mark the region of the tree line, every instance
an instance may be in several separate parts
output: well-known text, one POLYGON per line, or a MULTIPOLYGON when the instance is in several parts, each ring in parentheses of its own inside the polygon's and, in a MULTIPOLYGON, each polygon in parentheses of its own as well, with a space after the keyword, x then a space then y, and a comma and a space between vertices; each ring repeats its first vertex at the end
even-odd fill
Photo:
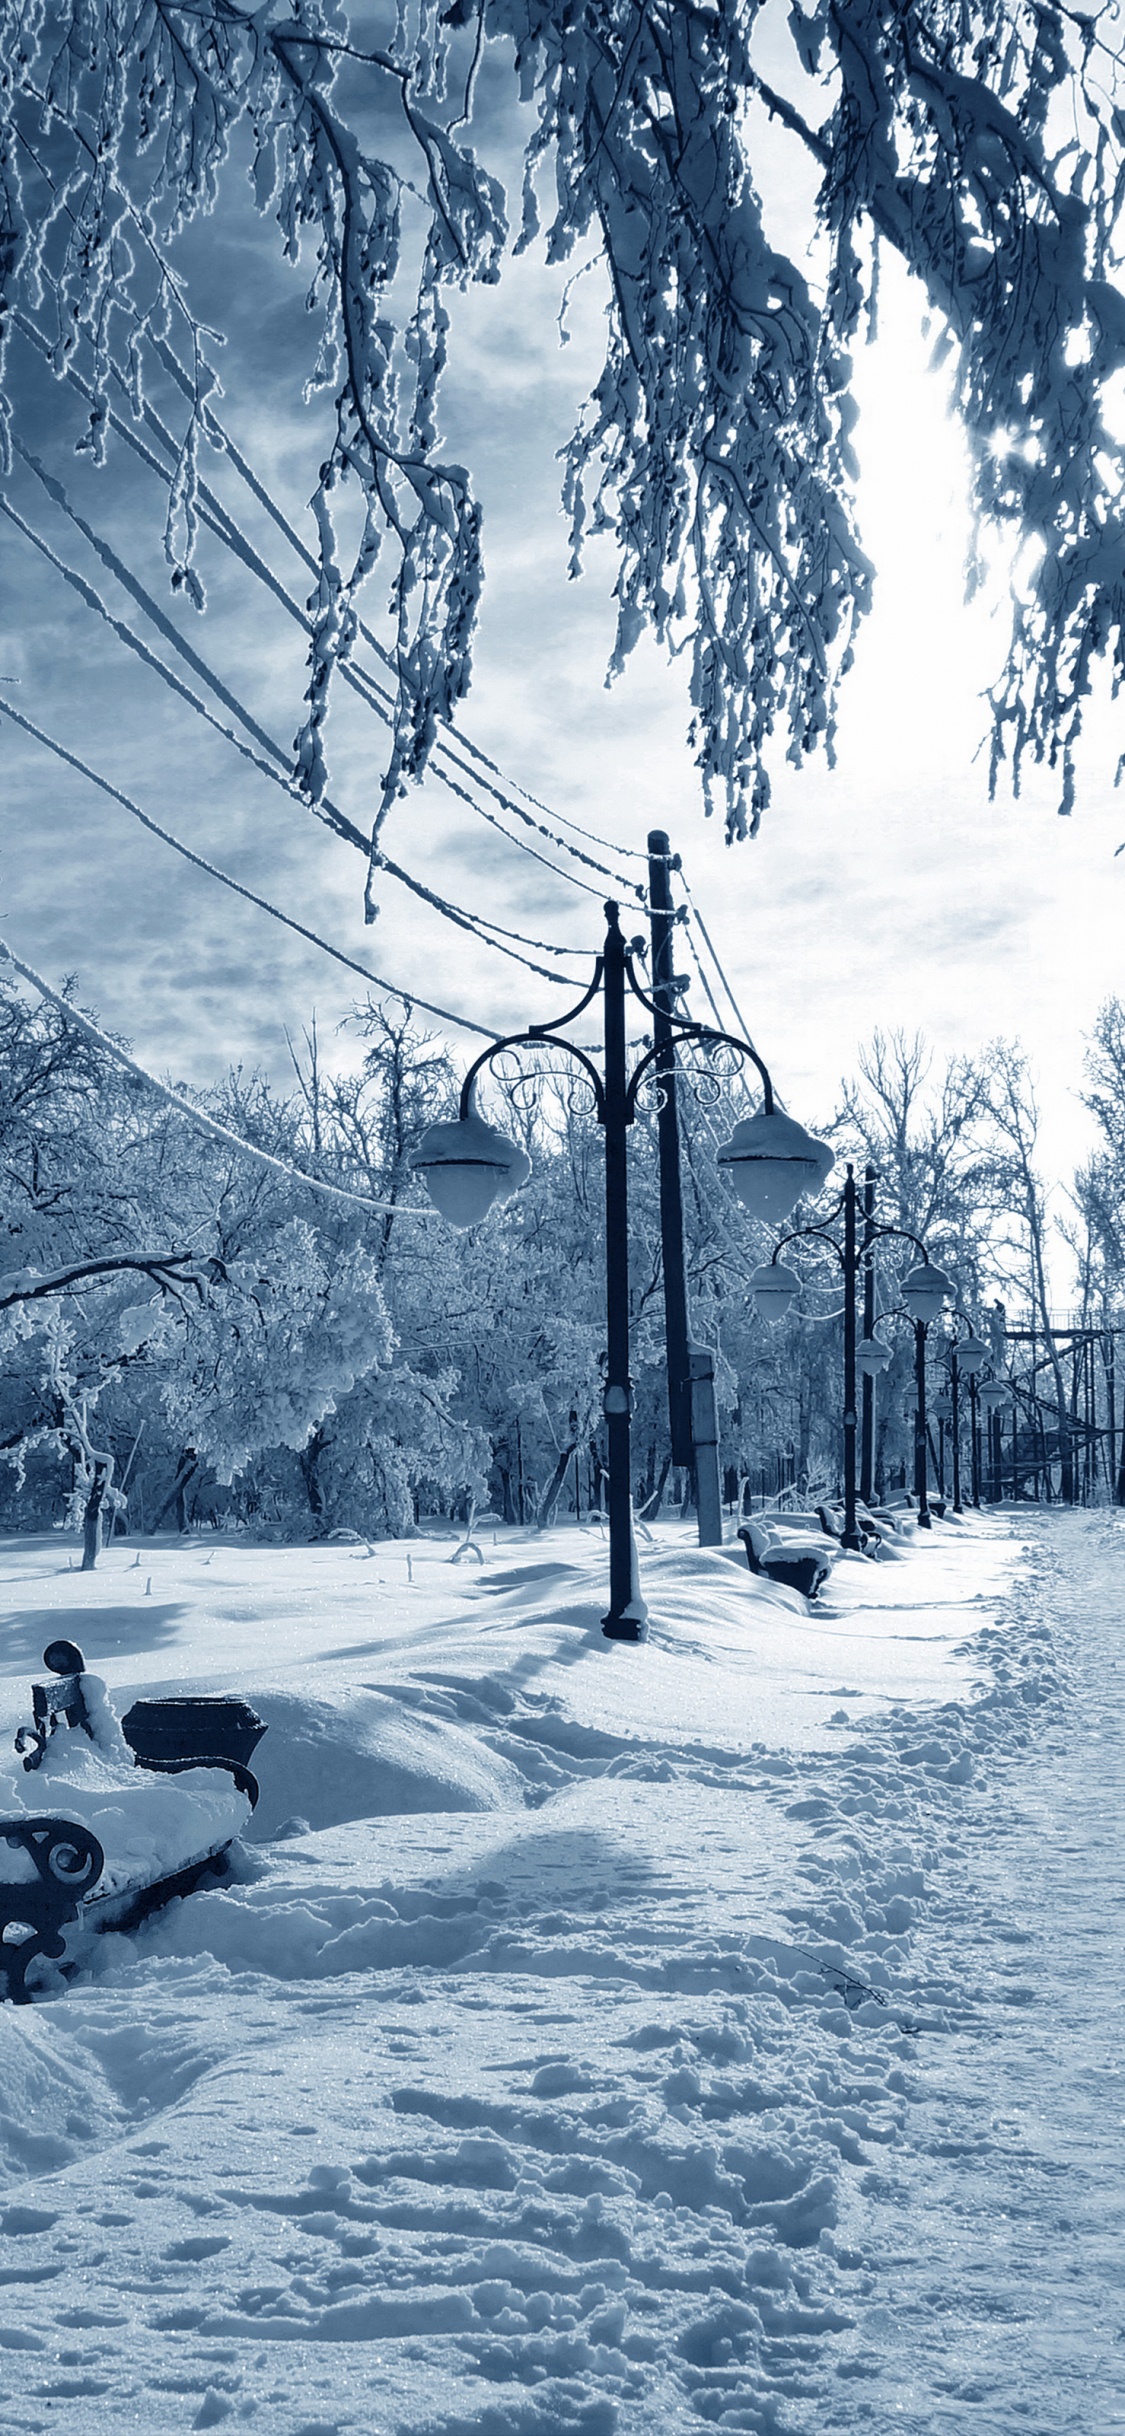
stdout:
MULTIPOLYGON (((407 1001, 369 999, 352 1014, 348 1052, 328 1059, 314 1023, 294 1050, 291 1089, 239 1069, 193 1103, 275 1164, 195 1126, 95 1045, 64 1008, 33 1003, 0 983, 0 1157, 4 1182, 0 1298, 0 1528, 77 1530, 91 1565, 104 1536, 212 1524, 282 1537, 407 1535, 428 1520, 488 1509, 516 1524, 601 1510, 604 1359, 601 1137, 582 1081, 550 1069, 493 1081, 494 1115, 532 1156, 531 1181, 481 1226, 456 1235, 431 1213, 409 1158, 427 1123, 454 1107, 457 1080, 445 1043, 420 1028, 407 1001)), ((1050 1332, 1051 1212, 1037 1161, 1037 1110, 1026 1058, 1011 1042, 940 1064, 921 1039, 875 1034, 820 1129, 844 1160, 877 1168, 880 1222, 921 1238, 1017 1389, 1005 1485, 1023 1494, 1125 1496, 1122 1419, 1114 1359, 1125 1257, 1125 1007, 1109 1001, 1088 1044, 1086 1096, 1099 1146, 1072 1184, 1061 1229, 1073 1256, 1082 1349, 1050 1332)), ((806 1291, 777 1328, 757 1316, 747 1281, 775 1238, 742 1211, 715 1164, 715 1148, 744 1106, 732 1086, 695 1091, 682 1092, 686 1256, 694 1337, 714 1350, 727 1497, 834 1491, 840 1457, 842 1336, 840 1268, 813 1238, 793 1251, 806 1291)), ((691 1481, 672 1467, 668 1442, 655 1110, 639 1108, 631 1155, 635 1499, 642 1514, 691 1499, 691 1481)), ((877 1388, 876 1485, 906 1479, 913 1432, 913 1335, 893 1313, 907 1246, 880 1246, 876 1297, 893 1360, 877 1388)), ((788 1224, 819 1223, 835 1199, 835 1180, 788 1224)), ((935 1384, 946 1339, 934 1330, 935 1384)))

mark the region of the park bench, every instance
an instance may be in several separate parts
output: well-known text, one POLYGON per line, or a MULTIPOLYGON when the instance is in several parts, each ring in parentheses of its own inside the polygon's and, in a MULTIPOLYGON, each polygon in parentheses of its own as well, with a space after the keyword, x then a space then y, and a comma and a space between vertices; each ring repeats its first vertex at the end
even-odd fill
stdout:
POLYGON ((38 1959, 57 1963, 87 1931, 130 1930, 153 1910, 227 1867, 226 1855, 256 1806, 259 1785, 247 1764, 266 1726, 246 1703, 234 1697, 168 1696, 136 1701, 119 1724, 100 1678, 89 1675, 77 1644, 59 1639, 43 1653, 51 1680, 32 1685, 32 1723, 16 1732, 16 1763, 0 1764, 0 1992, 16 2002, 30 2001, 27 1970, 38 1959))
MULTIPOLYGON (((875 1554, 883 1541, 899 1528, 895 1518, 881 1508, 873 1511, 857 1499, 855 1510, 855 1519, 863 1554, 875 1554)), ((842 1542, 845 1525, 845 1506, 824 1502, 816 1508, 817 1519, 822 1531, 829 1537, 842 1542)))
POLYGON ((765 1528, 761 1522, 752 1520, 739 1526, 738 1535, 744 1546, 750 1571, 798 1591, 810 1601, 817 1596, 835 1561, 835 1548, 805 1533, 786 1533, 765 1528))

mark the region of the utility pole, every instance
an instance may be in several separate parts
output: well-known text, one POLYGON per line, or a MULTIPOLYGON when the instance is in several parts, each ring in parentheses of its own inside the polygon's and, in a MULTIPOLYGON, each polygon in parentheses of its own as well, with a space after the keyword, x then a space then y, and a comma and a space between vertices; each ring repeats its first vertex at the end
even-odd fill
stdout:
POLYGON ((673 1462, 694 1472, 700 1545, 722 1544, 721 1486, 712 1357, 708 1349, 691 1346, 689 1331, 684 1246, 681 1155, 673 1026, 677 990, 673 954, 674 913, 670 885, 671 870, 679 867, 666 832, 652 829, 648 835, 651 960, 651 995, 654 1011, 654 1071, 658 1079, 659 1101, 657 1117, 662 1258, 671 1453, 673 1462))
POLYGON ((608 1493, 610 1608, 601 1628, 608 1638, 635 1640, 642 1638, 643 1615, 636 1616, 635 1555, 632 1524, 630 1443, 632 1400, 629 1342, 627 1128, 630 1121, 626 1059, 626 945, 619 928, 617 904, 607 904, 607 930, 602 959, 604 1026, 604 1088, 602 1117, 605 1139, 607 1373, 603 1402, 608 1450, 608 1493))

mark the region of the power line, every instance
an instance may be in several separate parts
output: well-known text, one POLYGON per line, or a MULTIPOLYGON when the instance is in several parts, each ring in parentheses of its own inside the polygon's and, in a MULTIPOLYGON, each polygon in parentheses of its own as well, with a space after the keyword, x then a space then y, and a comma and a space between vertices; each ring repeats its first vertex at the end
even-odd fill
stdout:
MULTIPOLYGON (((140 336, 150 345, 217 446, 227 456, 258 501, 312 573, 319 574, 318 564, 219 420, 205 395, 200 395, 198 383, 193 383, 168 339, 152 328, 133 311, 133 318, 140 336)), ((197 344, 200 329, 184 300, 180 282, 169 267, 148 226, 139 217, 128 196, 119 188, 121 199, 163 281, 182 312, 197 344)), ((143 460, 166 482, 174 480, 110 409, 107 416, 111 427, 142 456, 143 460)), ((257 572, 311 632, 311 624, 257 554, 253 553, 257 572)), ((252 549, 207 485, 197 480, 197 491, 225 527, 229 523, 245 553, 252 549)), ((22 331, 54 365, 55 347, 18 308, 15 318, 22 331)), ((155 429, 176 464, 182 461, 182 452, 146 400, 141 408, 146 421, 155 429)), ((563 815, 557 815, 562 824, 608 851, 619 851, 632 859, 643 859, 636 850, 615 848, 563 815)), ((392 674, 397 674, 392 655, 360 620, 356 628, 392 674)), ((134 414, 137 410, 136 395, 138 383, 129 380, 118 363, 110 358, 110 367, 134 414)), ((497 764, 468 738, 461 737, 461 743, 471 756, 509 786, 497 764)), ((90 403, 104 404, 81 377, 73 360, 67 363, 66 372, 90 403)), ((54 194, 56 189, 48 170, 21 129, 18 137, 54 194)), ((548 808, 521 786, 525 799, 546 813, 548 808)), ((44 269, 45 280, 58 297, 57 284, 44 269)), ((63 206, 74 226, 77 218, 65 200, 63 206)), ((354 683, 357 673, 344 662, 345 671, 354 683)), ((563 840, 555 840, 564 851, 577 852, 563 840)), ((93 160, 95 156, 87 139, 81 137, 93 160)), ((391 711, 379 710, 392 723, 391 711)), ((518 812, 519 808, 510 802, 508 808, 518 812)), ((579 855, 578 859, 589 862, 590 858, 579 855)))
MULTIPOLYGON (((151 648, 114 614, 81 574, 61 559, 40 534, 21 517, 10 501, 0 496, 0 505, 13 523, 79 595, 85 605, 101 616, 121 643, 135 653, 149 669, 160 676, 211 727, 265 775, 281 785, 304 808, 309 808, 307 798, 297 790, 289 775, 288 758, 205 661, 184 638, 114 550, 93 528, 73 505, 64 488, 19 441, 18 452, 60 510, 69 517, 110 572, 123 585, 138 607, 270 754, 270 763, 264 763, 258 753, 225 725, 151 648)), ((559 948, 553 943, 535 939, 456 906, 416 880, 389 857, 379 858, 390 873, 446 918, 507 954, 514 951, 499 944, 503 939, 558 956, 581 954, 578 948, 559 948)), ((308 631, 312 622, 303 614, 206 485, 202 487, 215 535, 244 560, 258 579, 267 582, 274 593, 308 631)), ((717 1023, 721 1025, 719 1008, 691 936, 691 924, 696 924, 742 1033, 749 1036, 744 1018, 680 861, 677 866, 688 902, 689 946, 705 996, 717 1023)), ((435 767, 434 774, 514 847, 526 853, 557 877, 597 897, 602 893, 571 873, 564 872, 524 841, 512 835, 497 818, 480 805, 445 770, 435 767)), ((216 435, 220 436, 263 504, 269 504, 282 532, 311 568, 315 563, 296 533, 273 503, 214 417, 216 435)), ((322 815, 335 830, 362 851, 368 851, 366 838, 330 800, 322 815)), ((510 801, 491 790, 509 811, 567 852, 575 851, 510 801)), ((116 430, 137 449, 146 465, 167 481, 167 473, 119 419, 112 417, 116 430)), ((227 879, 202 857, 195 856, 156 824, 148 821, 152 831, 216 877, 227 879)), ((360 673, 364 700, 384 719, 390 714, 378 697, 380 690, 364 671, 360 673)), ((365 969, 296 924, 290 925, 366 978, 372 978, 365 969)), ((173 449, 172 437, 147 405, 146 418, 155 426, 162 444, 173 449)), ((286 923, 289 919, 251 891, 242 888, 239 892, 286 923)), ((562 983, 565 977, 546 972, 523 956, 517 958, 540 977, 562 983)), ((632 890, 634 885, 606 868, 594 866, 603 870, 603 875, 632 890)), ((111 790, 140 819, 148 818, 117 791, 111 790)), ((496 765, 465 740, 473 755, 495 770, 496 765)), ((97 775, 75 760, 75 765, 96 784, 102 784, 97 775)), ((441 1010, 429 1009, 443 1020, 457 1022, 461 1020, 441 1010)), ((606 843, 575 824, 568 824, 597 843, 606 843)), ((50 738, 31 728, 50 749, 57 750, 50 738)), ((373 648, 386 657, 375 637, 367 634, 373 648)), ((645 892, 639 885, 634 891, 643 901, 645 892)), ((162 357, 171 352, 161 349, 162 357)))
MULTIPOLYGON (((81 574, 62 560, 0 493, 0 508, 78 594, 86 606, 102 617, 112 632, 221 736, 303 809, 311 808, 288 774, 288 760, 279 746, 258 726, 192 647, 184 641, 149 596, 70 504, 63 489, 21 448, 20 453, 44 481, 50 494, 96 550, 109 572, 127 585, 133 597, 190 664, 266 746, 273 758, 268 763, 223 724, 150 647, 114 614, 81 574)), ((470 913, 417 883, 400 867, 388 862, 386 867, 450 921, 473 932, 485 944, 511 956, 541 977, 563 986, 573 986, 570 977, 548 971, 487 934, 490 930, 558 956, 582 952, 531 939, 470 913)), ((367 839, 327 797, 320 815, 334 831, 367 855, 370 851, 367 839)))
MULTIPOLYGON (((106 620, 112 631, 222 736, 305 808, 313 810, 350 843, 368 852, 367 840, 329 799, 321 810, 296 788, 289 775, 289 758, 179 633, 127 567, 75 509, 61 486, 25 448, 19 454, 142 610, 266 750, 277 767, 270 768, 206 707, 137 636, 114 615, 74 569, 68 568, 6 501, 0 501, 24 535, 106 620)), ((497 764, 468 737, 457 737, 463 752, 502 782, 496 788, 476 772, 472 782, 485 787, 507 813, 565 853, 644 902, 645 888, 589 857, 525 811, 506 790, 515 787, 535 808, 588 842, 630 859, 645 860, 639 850, 616 845, 547 806, 518 782, 507 780, 497 764)), ((313 624, 206 483, 199 482, 202 516, 216 537, 241 560, 307 633, 313 624)), ((305 566, 315 572, 317 562, 207 402, 198 407, 208 433, 305 566)), ((434 776, 517 850, 528 854, 555 877, 598 897, 602 892, 559 867, 508 829, 442 766, 446 758, 469 776, 464 760, 439 738, 431 768, 434 776)), ((553 955, 580 954, 578 949, 561 949, 454 906, 384 857, 388 870, 443 915, 506 954, 499 941, 507 939, 553 955)), ((391 697, 366 670, 344 660, 340 672, 381 720, 391 720, 391 697)), ((696 924, 742 1033, 748 1029, 722 964, 684 874, 689 916, 696 924)), ((114 431, 166 485, 173 475, 112 410, 109 419, 114 431)), ((158 358, 193 406, 199 404, 188 375, 172 347, 165 341, 148 332, 158 358)), ((147 400, 141 408, 146 422, 170 456, 179 456, 175 439, 147 400)), ((393 672, 393 657, 361 620, 358 631, 379 660, 393 672)), ((720 1012, 689 931, 689 944, 708 1003, 718 1024, 720 1012)), ((20 328, 37 347, 46 352, 47 340, 23 314, 16 315, 20 328)), ((73 364, 67 370, 82 394, 94 395, 73 364)), ((559 981, 563 978, 519 957, 539 977, 559 981)), ((126 375, 114 365, 116 377, 128 394, 126 375)))
MULTIPOLYGON (((455 731, 460 749, 502 783, 495 787, 478 772, 471 772, 451 742, 439 736, 429 766, 433 775, 519 850, 532 852, 448 775, 446 761, 488 792, 513 817, 626 893, 644 894, 643 887, 586 854, 525 811, 510 790, 516 790, 549 819, 624 859, 645 860, 639 850, 614 845, 546 806, 518 782, 506 779, 496 763, 462 732, 455 731)), ((199 477, 197 486, 201 519, 213 533, 263 583, 307 635, 313 632, 312 620, 291 595, 207 483, 199 477)), ((319 573, 316 560, 208 405, 200 413, 207 430, 310 573, 319 573)), ((392 695, 350 657, 338 663, 338 673, 386 725, 393 723, 392 695)), ((174 475, 111 408, 107 417, 111 429, 167 488, 174 475)), ((185 370, 168 344, 148 334, 159 359, 192 403, 195 396, 185 370)), ((145 423, 174 461, 181 455, 174 437, 146 399, 141 410, 145 423)), ((23 335, 47 357, 52 345, 21 310, 12 317, 23 335)), ((356 629, 380 661, 393 673, 394 659, 361 619, 356 629)), ((89 402, 96 393, 71 362, 67 376, 89 402)), ((574 885, 589 886, 536 855, 557 877, 574 885)), ((127 398, 131 398, 130 384, 120 366, 114 365, 114 373, 127 398)))
POLYGON ((699 909, 696 903, 681 864, 681 878, 689 903, 690 917, 698 926, 737 1022, 745 1038, 749 1041, 751 1037, 749 1029, 732 989, 699 909))
POLYGON ((138 657, 249 762, 272 780, 276 780, 277 770, 267 763, 230 728, 223 724, 208 707, 156 653, 122 621, 116 618, 108 605, 79 572, 60 557, 40 534, 23 518, 4 494, 0 493, 0 509, 32 545, 77 593, 83 604, 104 620, 121 643, 138 657))
POLYGON ((17 957, 4 939, 0 937, 0 963, 7 962, 72 1025, 121 1068, 132 1075, 199 1130, 314 1192, 358 1206, 372 1213, 427 1219, 441 1215, 434 1209, 397 1202, 384 1202, 312 1176, 244 1139, 231 1128, 197 1108, 147 1070, 86 1015, 53 989, 36 970, 17 957))
MULTIPOLYGON (((201 406, 201 419, 251 492, 312 574, 319 574, 318 562, 256 474, 207 400, 201 406)), ((516 789, 533 808, 608 853, 643 862, 648 860, 643 850, 622 847, 583 827, 543 802, 517 780, 510 779, 487 753, 461 731, 456 729, 457 741, 472 759, 498 779, 505 790, 516 789)), ((190 403, 196 395, 186 372, 168 341, 153 333, 147 333, 157 356, 190 403)), ((395 674, 394 657, 362 619, 357 621, 357 631, 390 673, 395 674)), ((592 866, 624 887, 633 886, 602 866, 592 866)), ((584 862, 590 860, 556 837, 552 841, 584 862)), ((500 798, 516 816, 525 817, 507 795, 500 798)), ((173 436, 160 426, 162 436, 170 451, 175 451, 173 436)), ((128 385, 119 367, 114 367, 116 378, 128 395, 128 385)), ((159 420, 148 406, 145 418, 155 424, 159 420)), ((439 741, 438 750, 450 750, 439 741)))
MULTIPOLYGON (((422 901, 432 906, 451 922, 468 931, 498 952, 508 955, 541 978, 571 988, 582 986, 572 977, 543 968, 515 949, 504 944, 503 939, 488 938, 479 926, 479 918, 470 916, 437 894, 390 858, 377 846, 372 851, 372 867, 386 872, 422 901)), ((551 949, 552 953, 577 953, 581 951, 551 949)), ((505 933, 509 939, 517 934, 505 933)))
POLYGON ((282 924, 379 989, 406 1000, 445 1023, 495 1041, 502 1036, 491 1029, 431 1003, 388 982, 204 858, 151 818, 130 797, 12 706, 4 704, 0 718, 8 718, 124 808, 149 831, 194 866, 282 924))

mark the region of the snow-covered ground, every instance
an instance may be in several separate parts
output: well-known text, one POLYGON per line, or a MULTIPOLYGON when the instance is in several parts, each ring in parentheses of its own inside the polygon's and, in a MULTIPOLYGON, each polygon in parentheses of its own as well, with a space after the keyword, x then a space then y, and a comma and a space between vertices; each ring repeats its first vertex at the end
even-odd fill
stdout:
POLYGON ((605 1550, 595 1533, 486 1534, 481 1565, 446 1541, 270 1550, 214 1539, 115 1547, 84 1577, 58 1538, 4 1542, 0 1730, 7 1745, 50 1637, 76 1638, 120 1709, 145 1688, 237 1689, 270 1721, 255 1762, 263 1792, 236 1883, 179 1902, 132 1941, 105 1935, 62 1996, 0 2015, 0 2429, 79 2436, 246 2425, 273 2436, 670 2436, 691 2430, 1098 2436, 1125 2425, 1119 1935, 1124 1521, 1017 1513, 942 1525, 886 1563, 844 1559, 814 1610, 668 1525, 642 1553, 652 1639, 638 1649, 602 1640, 605 1550))

